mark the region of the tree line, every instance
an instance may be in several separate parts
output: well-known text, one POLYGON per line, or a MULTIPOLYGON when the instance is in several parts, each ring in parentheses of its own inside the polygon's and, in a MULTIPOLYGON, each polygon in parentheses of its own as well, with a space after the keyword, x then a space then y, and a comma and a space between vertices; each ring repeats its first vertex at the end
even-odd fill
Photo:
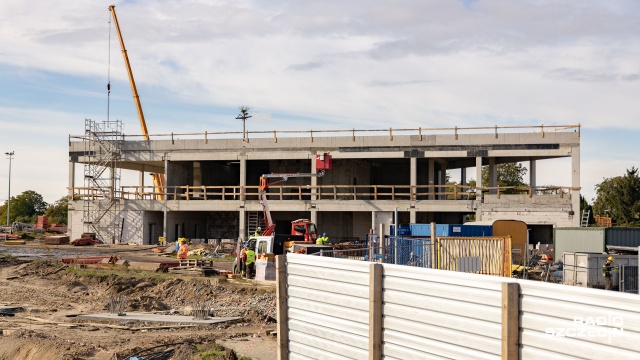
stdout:
MULTIPOLYGON (((37 216, 44 215, 48 216, 48 223, 68 224, 68 198, 65 196, 51 204, 44 201, 43 196, 33 190, 28 190, 16 196, 12 196, 10 200, 10 223, 17 222, 34 224, 37 220, 37 216)), ((0 206, 0 224, 4 222, 7 217, 8 201, 0 206)))

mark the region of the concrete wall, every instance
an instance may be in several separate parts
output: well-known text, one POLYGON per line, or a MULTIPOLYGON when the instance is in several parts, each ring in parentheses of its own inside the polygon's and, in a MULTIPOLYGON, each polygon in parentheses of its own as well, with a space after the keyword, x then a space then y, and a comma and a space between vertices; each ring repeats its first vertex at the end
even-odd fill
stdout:
POLYGON ((164 216, 163 212, 155 211, 154 212, 148 211, 144 211, 143 214, 143 221, 142 230, 143 232, 142 243, 146 245, 149 244, 157 244, 159 236, 163 236, 163 232, 164 216))
POLYGON ((207 220, 207 214, 204 212, 169 212, 167 215, 167 236, 166 241, 171 242, 176 241, 178 237, 195 238, 206 238, 207 220))

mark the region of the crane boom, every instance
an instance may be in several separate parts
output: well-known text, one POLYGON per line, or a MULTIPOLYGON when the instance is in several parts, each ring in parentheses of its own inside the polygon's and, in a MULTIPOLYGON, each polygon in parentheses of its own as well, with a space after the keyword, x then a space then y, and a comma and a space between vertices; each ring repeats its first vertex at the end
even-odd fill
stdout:
POLYGON ((275 184, 288 180, 288 178, 311 177, 322 177, 326 171, 319 169, 317 173, 279 173, 263 174, 260 179, 259 191, 261 203, 263 207, 265 230, 262 234, 264 236, 269 236, 273 234, 276 226, 272 219, 268 205, 267 197, 266 193, 269 187, 275 184), (270 182, 268 179, 277 179, 270 182))
MULTIPOLYGON (((117 18, 115 10, 115 5, 110 5, 109 7, 115 26, 119 40, 131 87, 134 101, 137 111, 143 136, 146 141, 150 140, 143 111, 137 90, 133 74, 127 52, 117 18)), ((159 198, 161 201, 164 196, 165 177, 164 174, 156 173, 152 173, 156 193, 160 193, 159 198)))

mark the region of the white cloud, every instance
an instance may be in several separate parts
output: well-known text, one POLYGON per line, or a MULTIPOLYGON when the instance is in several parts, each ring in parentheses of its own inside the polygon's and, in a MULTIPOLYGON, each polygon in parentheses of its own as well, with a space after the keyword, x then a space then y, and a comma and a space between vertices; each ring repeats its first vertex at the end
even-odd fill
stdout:
MULTIPOLYGON (((248 104, 256 114, 250 125, 261 130, 282 129, 283 124, 300 128, 366 128, 500 125, 581 124, 587 129, 607 128, 640 129, 635 95, 640 91, 640 21, 640 3, 632 0, 590 1, 550 0, 438 1, 267 1, 144 0, 116 2, 116 9, 131 63, 151 132, 240 129, 234 118, 239 105, 248 104)), ((54 2, 6 0, 0 10, 0 65, 0 81, 9 77, 27 88, 24 96, 0 85, 5 114, 22 122, 5 128, 22 137, 27 123, 41 131, 81 133, 84 117, 105 118, 104 107, 83 115, 80 106, 104 97, 108 70, 112 79, 112 116, 127 120, 127 132, 138 128, 119 45, 112 28, 109 60, 109 12, 104 4, 63 0, 54 2), (47 93, 69 98, 59 103, 42 103, 47 93), (51 114, 65 123, 63 130, 52 129, 51 114)), ((66 149, 58 143, 61 160, 66 163, 66 149)), ((632 164, 610 168, 617 175, 632 164)))

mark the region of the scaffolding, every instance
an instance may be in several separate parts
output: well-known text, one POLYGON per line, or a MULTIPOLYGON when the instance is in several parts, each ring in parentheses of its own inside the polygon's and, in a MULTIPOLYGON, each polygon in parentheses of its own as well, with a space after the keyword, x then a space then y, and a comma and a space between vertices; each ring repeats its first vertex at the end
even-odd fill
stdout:
POLYGON ((83 198, 83 221, 85 233, 95 233, 96 238, 106 243, 113 243, 121 242, 121 236, 124 219, 120 217, 121 212, 120 205, 120 190, 121 170, 118 165, 121 158, 124 141, 123 126, 121 120, 97 122, 85 118, 84 154, 86 161, 84 167, 84 178, 85 194, 83 198))

